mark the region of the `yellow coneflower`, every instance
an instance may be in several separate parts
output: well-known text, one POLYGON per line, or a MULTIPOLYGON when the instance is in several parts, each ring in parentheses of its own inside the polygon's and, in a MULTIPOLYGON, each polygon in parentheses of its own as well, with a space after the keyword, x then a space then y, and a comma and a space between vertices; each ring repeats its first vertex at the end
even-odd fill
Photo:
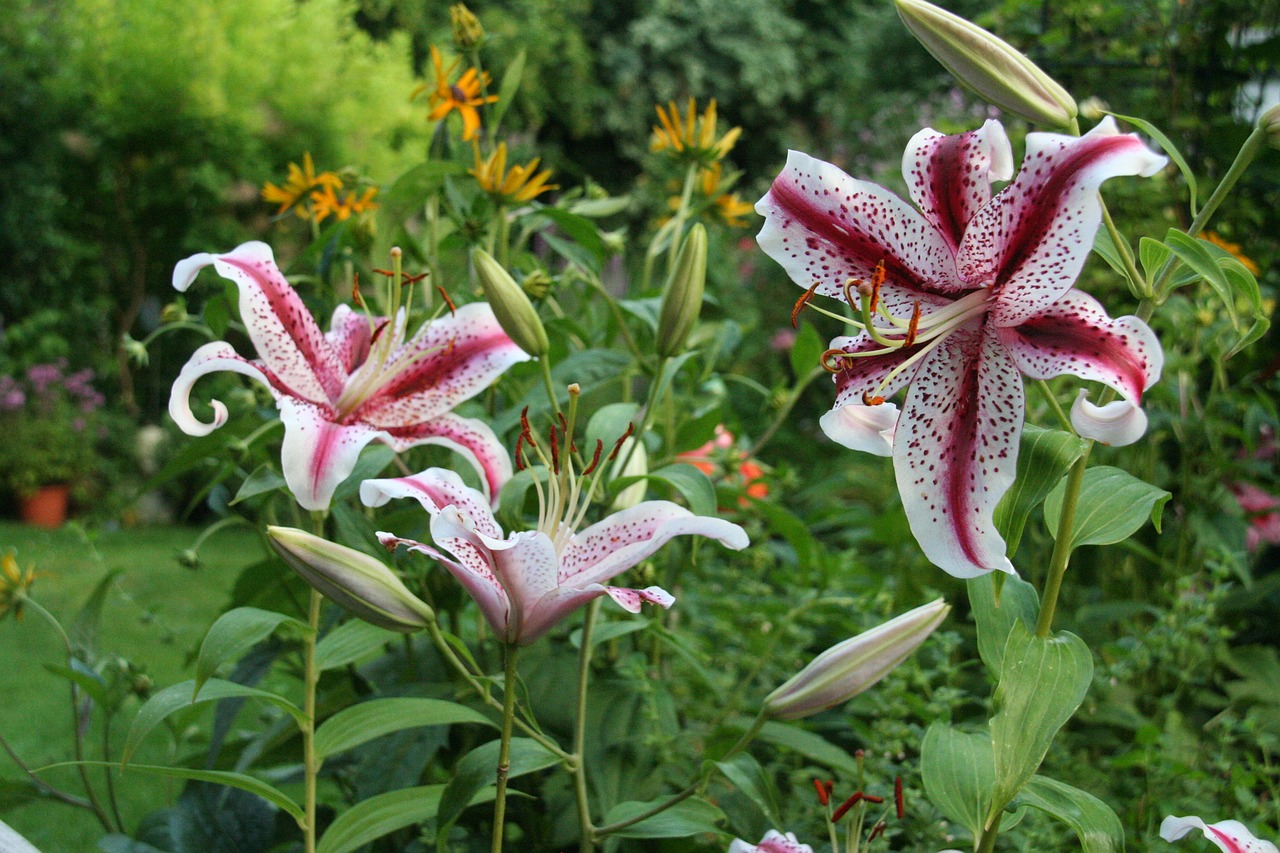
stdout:
POLYGON ((341 189, 343 180, 335 173, 328 170, 316 175, 311 153, 305 152, 302 167, 292 162, 288 165, 288 178, 281 187, 269 182, 261 189, 261 196, 264 201, 280 204, 277 214, 283 214, 291 208, 302 218, 309 218, 310 212, 303 203, 312 192, 320 188, 341 189))
POLYGON ((478 107, 498 101, 497 95, 483 95, 482 91, 492 82, 488 72, 479 73, 476 68, 468 68, 455 83, 450 83, 449 79, 458 63, 456 59, 446 70, 439 50, 433 45, 431 51, 435 80, 434 87, 425 84, 414 91, 412 98, 426 90, 430 90, 429 101, 431 108, 428 118, 433 121, 443 119, 455 109, 463 119, 463 140, 470 140, 475 136, 481 125, 478 107))
POLYGON ((653 127, 651 151, 668 151, 677 158, 691 160, 707 165, 723 159, 733 147, 741 132, 741 127, 734 127, 717 138, 716 100, 712 99, 701 116, 697 112, 695 99, 691 97, 688 101, 686 113, 682 116, 674 101, 669 103, 666 109, 661 105, 655 106, 661 124, 653 127))
POLYGON ((14 553, 8 552, 0 560, 0 620, 11 611, 19 620, 22 615, 22 607, 28 590, 33 583, 36 576, 33 569, 28 568, 25 572, 19 568, 14 553))
POLYGON ((1207 231, 1200 235, 1202 239, 1215 245, 1232 255, 1252 274, 1256 276, 1261 272, 1260 266, 1252 259, 1243 253, 1242 248, 1239 244, 1229 241, 1212 231, 1207 231))
POLYGON ((378 204, 372 200, 378 191, 378 187, 371 187, 359 196, 354 192, 346 193, 340 198, 332 187, 327 186, 313 192, 310 197, 315 219, 317 223, 333 214, 338 221, 345 221, 353 215, 377 208, 378 204))
POLYGON ((549 190, 557 189, 558 185, 546 183, 552 174, 551 168, 535 174, 541 159, 536 158, 524 165, 513 165, 510 170, 506 169, 507 151, 505 142, 500 142, 488 158, 481 158, 477 152, 475 168, 469 171, 476 179, 481 188, 505 203, 521 203, 526 202, 549 190))
POLYGON ((723 223, 731 227, 745 227, 750 223, 745 217, 754 211, 754 206, 749 202, 743 201, 737 193, 722 192, 720 187, 722 176, 722 164, 717 162, 711 168, 701 171, 701 190, 703 195, 712 202, 712 208, 723 223))

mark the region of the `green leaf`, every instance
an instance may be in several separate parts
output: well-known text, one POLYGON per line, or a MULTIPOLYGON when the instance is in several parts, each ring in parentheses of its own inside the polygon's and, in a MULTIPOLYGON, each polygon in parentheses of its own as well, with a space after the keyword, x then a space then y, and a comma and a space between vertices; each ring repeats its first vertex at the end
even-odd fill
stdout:
POLYGON ((584 452, 589 456, 593 451, 597 439, 603 444, 605 454, 609 453, 630 425, 638 422, 639 403, 614 403, 602 407, 592 415, 587 425, 585 436, 586 442, 584 452))
POLYGON ((285 479, 268 463, 264 463, 255 470, 242 484, 234 498, 228 503, 230 507, 250 498, 285 487, 285 479))
MULTIPOLYGON (((678 838, 706 832, 720 832, 719 823, 725 819, 723 812, 713 805, 694 796, 650 817, 610 834, 614 837, 635 838, 678 838)), ((605 819, 606 824, 615 823, 643 813, 668 799, 664 798, 643 803, 634 801, 619 803, 609 810, 605 819)))
POLYGON ((797 380, 801 380, 809 374, 819 363, 822 354, 826 349, 825 344, 814 326, 807 322, 801 322, 794 344, 790 352, 790 364, 793 374, 797 380))
MULTIPOLYGON (((1086 470, 1076 510, 1070 544, 1072 548, 1088 545, 1113 544, 1128 538, 1150 519, 1158 532, 1163 508, 1171 497, 1170 493, 1136 478, 1121 469, 1107 466, 1097 466, 1086 470)), ((1044 513, 1048 530, 1056 537, 1066 483, 1060 483, 1045 500, 1044 513)))
POLYGON ((77 613, 71 628, 70 635, 77 656, 91 664, 96 657, 97 641, 101 619, 102 610, 109 592, 117 577, 123 572, 119 569, 111 569, 95 585, 85 603, 77 613))
POLYGON ((305 716, 302 711, 286 699, 276 694, 218 679, 209 679, 193 699, 194 681, 189 680, 171 686, 153 694, 140 709, 129 731, 121 757, 121 765, 127 765, 132 755, 146 735, 157 725, 175 712, 212 701, 230 698, 250 698, 264 700, 291 714, 301 727, 305 716))
POLYGON ((716 514, 716 500, 714 488, 705 473, 692 465, 682 462, 670 464, 649 473, 647 479, 672 486, 683 496, 690 510, 696 515, 709 516, 716 514))
POLYGON ((1127 280, 1129 276, 1122 257, 1108 230, 1104 228, 1099 228, 1096 234, 1092 250, 1104 259, 1112 269, 1127 280))
POLYGON ((334 492, 333 501, 338 502, 357 493, 363 480, 377 478, 396 456, 395 450, 389 446, 379 442, 369 445, 361 453, 351 474, 347 476, 334 492))
POLYGON ((1239 329, 1239 324, 1235 296, 1230 282, 1209 248, 1212 244, 1192 237, 1172 227, 1166 235, 1165 244, 1178 258, 1207 282, 1222 300, 1234 329, 1239 329))
POLYGON ((985 575, 967 581, 968 593, 977 627, 979 653, 988 671, 998 679, 1002 667, 1005 648, 1014 623, 1019 620, 1030 631, 1038 619, 1039 603, 1035 588, 1029 583, 1017 577, 990 571, 985 575))
MULTIPOLYGON (((447 849, 443 842, 453 824, 482 788, 496 778, 500 742, 494 739, 474 749, 461 759, 454 768, 454 775, 443 793, 437 814, 439 846, 442 850, 447 849)), ((561 759, 531 738, 512 738, 510 743, 508 780, 541 770, 559 763, 561 759)))
POLYGON ((1149 237, 1144 236, 1139 239, 1139 257, 1145 273, 1150 281, 1154 284, 1156 276, 1173 255, 1170 249, 1159 241, 1149 237))
POLYGON ((1044 811, 1071 827, 1078 837, 1084 853, 1123 853, 1125 847, 1124 830, 1120 820, 1112 808, 1093 795, 1058 781, 1036 775, 1012 802, 1014 806, 1028 806, 1044 811))
MULTIPOLYGON (((649 619, 633 618, 629 619, 625 618, 598 624, 593 631, 590 644, 594 647, 602 643, 633 633, 644 630, 651 624, 649 619)), ((577 628, 570 635, 570 644, 577 649, 581 649, 582 628, 577 628)))
POLYGON ((197 660, 193 696, 199 693, 200 689, 223 663, 237 659, 255 645, 270 635, 283 623, 290 623, 305 631, 309 630, 305 623, 281 613, 250 607, 240 607, 224 613, 210 628, 206 634, 200 648, 197 660))
POLYGON ((1015 483, 998 503, 994 516, 995 525, 1007 542, 1007 554, 1011 557, 1016 553, 1027 521, 1035 507, 1041 503, 1085 450, 1086 442, 1070 433, 1026 424, 1021 437, 1015 483))
POLYGON ((990 722, 996 776, 988 818, 1004 808, 1036 772, 1057 732, 1081 704, 1092 681, 1093 661, 1087 645, 1075 635, 1065 632, 1047 638, 1033 635, 1021 621, 1016 621, 1010 631, 994 699, 995 713, 990 722))
POLYGON ((506 112, 513 102, 520 86, 526 61, 526 51, 522 48, 509 63, 506 67, 498 93, 498 99, 489 109, 491 110, 490 125, 496 133, 506 112))
POLYGON ((761 729, 759 737, 776 745, 785 747, 823 765, 855 776, 858 772, 858 764, 847 752, 814 733, 779 721, 768 721, 761 729))
POLYGON ((399 640, 403 635, 373 625, 358 619, 351 619, 333 630, 320 640, 316 649, 316 666, 322 671, 342 667, 360 660, 378 651, 389 642, 399 640))
POLYGON ((481 713, 467 706, 444 700, 427 698, 393 697, 366 701, 344 709, 329 717, 316 731, 314 745, 316 755, 321 760, 389 733, 415 727, 461 723, 476 723, 493 727, 494 722, 481 713))
POLYGON ((1190 214, 1193 220, 1197 214, 1197 185, 1195 175, 1178 149, 1170 139, 1154 125, 1149 122, 1139 118, 1125 116, 1115 113, 1106 113, 1118 119, 1134 126, 1152 138, 1176 164, 1188 186, 1190 214))
POLYGON ((273 786, 254 777, 230 771, 206 770, 190 768, 133 764, 123 769, 113 762, 95 761, 65 762, 44 766, 42 770, 65 766, 85 765, 106 767, 113 771, 120 768, 123 772, 136 772, 148 775, 192 780, 230 786, 260 796, 290 814, 301 826, 306 818, 302 807, 273 786))
POLYGON ((570 212, 562 208, 546 207, 539 210, 538 215, 551 221, 578 246, 590 253, 595 262, 589 268, 598 270, 609 254, 597 227, 590 219, 570 212))
POLYGON ((990 736, 985 733, 966 733, 936 722, 927 729, 921 748, 921 773, 926 794, 932 804, 950 819, 964 826, 977 838, 984 827, 990 804, 990 796, 995 780, 994 755, 990 736))
MULTIPOLYGON (((371 797, 357 804, 337 817, 325 832, 317 847, 317 853, 350 853, 377 839, 402 828, 430 820, 436 815, 446 785, 438 784, 398 790, 371 797)), ((492 786, 479 790, 468 805, 492 801, 497 793, 492 786)))
POLYGON ((730 782, 758 806, 773 826, 782 826, 783 822, 779 805, 778 793, 772 777, 765 772, 757 760, 748 753, 740 753, 731 759, 715 762, 716 766, 730 782))
POLYGON ((45 663, 44 667, 48 672, 68 680, 78 687, 96 703, 103 706, 107 705, 108 698, 106 686, 99 674, 73 657, 73 666, 45 663))
POLYGON ((578 198, 567 203, 567 209, 576 214, 593 218, 604 218, 624 211, 631 203, 631 199, 628 195, 601 198, 578 198))

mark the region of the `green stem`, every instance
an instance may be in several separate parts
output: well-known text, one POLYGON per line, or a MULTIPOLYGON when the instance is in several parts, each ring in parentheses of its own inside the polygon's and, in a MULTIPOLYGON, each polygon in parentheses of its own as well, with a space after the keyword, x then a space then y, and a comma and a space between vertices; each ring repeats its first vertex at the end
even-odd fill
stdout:
POLYGON ((508 268, 510 255, 510 226, 505 205, 498 205, 496 213, 496 225, 497 229, 496 246, 496 260, 504 269, 508 268))
POLYGON ((1074 426, 1056 398, 1051 388, 1046 380, 1037 380, 1037 384, 1053 412, 1064 430, 1075 434, 1074 426))
POLYGON ((573 772, 578 813, 581 828, 580 835, 579 853, 593 853, 595 847, 588 795, 584 750, 586 725, 587 697, 592 651, 591 637, 602 600, 596 599, 588 605, 584 619, 579 659, 578 686, 573 752, 577 760, 573 772))
POLYGON ((999 830, 999 826, 1003 816, 1003 811, 996 814, 989 827, 984 830, 979 841, 979 845, 976 849, 975 853, 993 853, 995 847, 995 843, 999 830))
POLYGON ((550 361, 548 355, 543 355, 539 360, 542 371, 542 375, 546 392, 554 411, 558 414, 562 411, 558 401, 553 379, 551 373, 550 361))
POLYGON ((1056 538, 1051 558, 1049 575, 1047 579, 1036 628, 1036 635, 1043 638, 1049 637, 1057 601, 1069 562, 1072 546, 1071 536, 1078 502, 1092 444, 1091 442, 1070 471, 1062 500, 1056 538))
POLYGON ((667 358, 660 358, 656 366, 654 379, 649 388, 645 404, 642 410, 641 422, 636 429, 631 444, 615 470, 626 471, 630 460, 636 449, 652 422, 654 410, 656 407, 659 388, 662 383, 662 373, 668 360, 667 358))
POLYGON ((827 372, 819 366, 802 378, 791 391, 773 421, 763 434, 747 452, 748 458, 757 456, 760 451, 772 438, 785 421, 807 386, 815 379, 827 372))
POLYGON ((1119 253, 1127 276, 1131 283, 1134 294, 1143 299, 1150 298, 1153 292, 1151 285, 1138 269, 1129 241, 1119 231, 1113 220, 1108 208, 1099 195, 1102 211, 1104 225, 1116 249, 1119 253))
POLYGON ((504 682, 503 687, 503 711, 499 758, 496 773, 496 792, 491 853, 501 853, 503 845, 507 785, 510 766, 510 746, 514 717, 516 689, 516 664, 519 647, 514 644, 508 644, 505 650, 504 682))
POLYGON ((316 690, 318 679, 316 664, 316 649, 322 598, 319 592, 313 589, 310 593, 308 624, 310 629, 304 641, 304 719, 302 728, 304 771, 304 808, 305 812, 304 845, 306 853, 316 853, 316 787, 318 768, 314 747, 316 700, 316 690))
POLYGON ((615 298, 595 275, 583 277, 587 283, 602 296, 606 304, 609 308, 618 326, 625 345, 637 361, 644 361, 644 355, 639 349, 626 324, 625 318, 615 298))
MULTIPOLYGON (((596 829, 595 833, 596 837, 601 837, 633 825, 663 812, 694 795, 706 783, 713 771, 709 769, 704 771, 694 783, 660 803, 634 816, 596 829)), ((752 725, 740 738, 719 760, 723 761, 735 755, 748 745, 760 731, 767 719, 762 714, 756 718, 752 725)))

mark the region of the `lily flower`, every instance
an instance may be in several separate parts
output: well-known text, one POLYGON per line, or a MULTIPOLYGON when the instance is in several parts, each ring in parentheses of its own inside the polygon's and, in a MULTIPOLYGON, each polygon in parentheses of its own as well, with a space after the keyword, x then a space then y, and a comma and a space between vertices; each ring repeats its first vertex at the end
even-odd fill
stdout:
MULTIPOLYGON (((742 527, 719 518, 698 516, 673 502, 649 500, 615 513, 578 532, 603 469, 600 448, 581 474, 575 473, 570 441, 556 439, 553 427, 546 484, 534 480, 541 501, 537 529, 505 534, 482 495, 470 488, 451 470, 432 468, 410 477, 363 481, 360 492, 363 503, 377 508, 394 498, 414 498, 430 515, 433 546, 379 531, 378 538, 388 547, 404 545, 439 562, 466 588, 499 638, 521 646, 537 639, 570 613, 591 600, 607 595, 629 612, 640 612, 642 601, 669 608, 675 599, 656 585, 641 590, 609 586, 605 583, 650 556, 675 535, 696 535, 713 538, 735 551, 746 547, 749 541, 742 527)), ((517 464, 523 464, 520 447, 528 446, 543 457, 541 445, 533 439, 526 423, 517 452, 517 464)))
POLYGON ((740 839, 735 839, 728 849, 727 853, 813 853, 813 848, 809 845, 800 843, 794 833, 788 833, 784 834, 776 830, 770 830, 757 845, 753 845, 740 839))
POLYGON ((1235 820, 1227 820, 1212 824, 1207 824, 1197 816, 1178 817, 1174 816, 1166 816, 1160 826, 1160 837, 1168 842, 1180 839, 1195 829, 1200 829, 1206 837, 1225 853, 1280 853, 1275 843, 1257 838, 1240 822, 1235 820))
POLYGON ((1080 434, 1115 443, 1138 437, 1123 422, 1140 420, 1141 394, 1159 378, 1164 356, 1153 331, 1138 317, 1110 318, 1096 299, 1072 287, 1089 253, 1102 215, 1096 189, 1107 177, 1154 174, 1167 162, 1131 134, 1120 134, 1109 117, 1082 138, 1035 132, 1026 138, 1027 153, 1018 176, 993 198, 991 183, 1012 177, 1012 147, 999 122, 989 121, 979 130, 949 137, 927 128, 909 141, 902 167, 915 208, 878 185, 853 179, 835 167, 796 151, 756 209, 767 218, 758 243, 807 291, 796 310, 815 294, 840 298, 856 310, 858 334, 835 339, 822 361, 834 373, 839 396, 822 424, 829 437, 849 447, 894 458, 895 475, 913 533, 930 560, 956 577, 973 577, 990 570, 1014 571, 992 519, 995 506, 1013 482, 1025 404, 1022 375, 1041 380, 1067 373, 1111 386, 1121 395, 1120 407, 1077 406, 1072 419, 1080 434), (901 413, 885 400, 909 384, 901 413))
POLYGON ((529 358, 504 334, 487 303, 471 303, 423 326, 406 341, 407 315, 402 307, 393 319, 362 316, 344 304, 335 309, 329 333, 323 333, 276 265, 269 245, 250 241, 223 255, 199 253, 176 264, 173 287, 185 292, 201 269, 211 264, 219 274, 239 285, 241 317, 260 359, 251 361, 238 355, 228 342, 215 341, 196 350, 173 385, 169 407, 171 417, 188 435, 207 435, 227 421, 226 405, 213 399, 213 419, 206 423, 193 416, 189 397, 195 381, 205 374, 220 371, 240 373, 264 383, 275 398, 285 430, 282 453, 282 475, 301 507, 308 510, 326 510, 336 488, 351 472, 363 447, 376 438, 399 452, 420 444, 440 444, 463 454, 475 466, 493 499, 512 472, 506 450, 486 422, 455 416, 450 410, 486 387, 511 365, 529 358))

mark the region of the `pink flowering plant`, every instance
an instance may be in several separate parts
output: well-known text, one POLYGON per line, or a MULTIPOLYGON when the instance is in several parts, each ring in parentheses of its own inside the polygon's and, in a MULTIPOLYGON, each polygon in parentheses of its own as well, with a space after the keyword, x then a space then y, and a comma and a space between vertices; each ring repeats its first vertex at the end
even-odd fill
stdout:
POLYGON ((45 485, 56 484, 86 485, 94 478, 99 457, 97 447, 101 439, 103 396, 94 386, 94 373, 90 368, 70 371, 66 358, 33 365, 15 375, 0 375, 0 428, 4 431, 5 441, 0 444, 0 482, 13 493, 28 494, 45 485))
MULTIPOLYGON (((507 124, 534 80, 464 5, 450 9, 454 40, 423 51, 425 78, 407 97, 423 125, 414 164, 376 184, 305 153, 262 192, 277 217, 226 243, 173 253, 163 325, 124 348, 139 359, 165 341, 182 351, 166 377, 168 418, 186 438, 152 482, 197 481, 189 509, 213 520, 181 561, 195 569, 212 530, 251 526, 263 546, 191 656, 191 678, 110 698, 64 632, 78 721, 88 696, 117 712, 144 698, 124 739, 89 756, 77 728, 81 793, 54 788, 10 750, 31 781, 101 822, 109 850, 191 849, 175 827, 207 826, 209 848, 337 853, 441 850, 728 853, 1155 849, 1179 839, 1263 853, 1276 799, 1275 649, 1231 647, 1226 627, 1275 540, 1274 403, 1260 390, 1197 508, 1186 456, 1203 421, 1223 416, 1228 358, 1245 357, 1268 330, 1269 301, 1240 247, 1206 239, 1242 175, 1280 136, 1276 113, 1258 123, 1213 188, 1203 194, 1182 152, 1151 122, 1082 106, 1049 73, 993 33, 923 0, 894 0, 904 28, 964 87, 906 130, 869 127, 861 139, 775 154, 768 174, 738 170, 731 161, 744 135, 717 100, 663 97, 649 136, 645 170, 625 195, 547 164, 556 154, 507 124), (132 828, 91 766, 97 759, 127 773, 192 783, 181 801, 132 828), (1242 821, 1178 817, 1206 796, 1236 803, 1242 821), (1205 760, 1213 745, 1252 739, 1258 748, 1205 760), (1133 592, 1167 582, 1168 612, 1133 592), (861 152, 892 137, 888 167, 861 152), (167 736, 165 766, 140 757, 167 736), (1213 768, 1174 785, 1182 764, 1213 768), (236 790, 211 799, 205 782, 236 790)), ((55 363, 0 380, 0 423, 9 435, 45 440, 44 477, 69 477, 92 442, 74 441, 103 402, 87 376, 55 363)), ((33 574, 10 556, 0 577, 0 612, 36 611, 33 574)), ((23 489, 40 454, 0 443, 0 476, 23 489)), ((1218 436, 1199 455, 1226 453, 1218 436)))

